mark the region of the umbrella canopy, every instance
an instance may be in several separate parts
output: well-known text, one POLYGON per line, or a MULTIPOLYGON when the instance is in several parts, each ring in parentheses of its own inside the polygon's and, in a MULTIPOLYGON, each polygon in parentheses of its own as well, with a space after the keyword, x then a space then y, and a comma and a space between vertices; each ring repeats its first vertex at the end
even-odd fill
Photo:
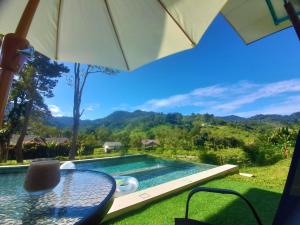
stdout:
MULTIPOLYGON (((236 31, 244 41, 244 42, 248 44, 271 34, 282 30, 291 26, 291 23, 285 9, 284 4, 284 0, 229 0, 225 6, 222 10, 222 13, 229 23, 233 26, 236 31)), ((299 0, 290 0, 296 10, 300 8, 300 4, 299 0)))
MULTIPOLYGON (((190 0, 87 0, 41 0, 30 28, 27 38, 36 50, 49 57, 58 60, 98 65, 125 70, 132 70, 142 65, 177 52, 194 47, 198 42, 210 24, 228 0, 212 0, 208 1, 190 0)), ((0 33, 4 34, 14 32, 28 0, 0 0, 0 33)))

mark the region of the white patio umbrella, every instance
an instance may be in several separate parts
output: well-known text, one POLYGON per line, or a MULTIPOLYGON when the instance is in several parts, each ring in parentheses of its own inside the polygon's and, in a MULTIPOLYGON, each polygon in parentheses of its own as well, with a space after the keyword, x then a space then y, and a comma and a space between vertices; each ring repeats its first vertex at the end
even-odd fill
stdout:
MULTIPOLYGON (((132 70, 140 66, 168 55, 194 47, 199 41, 212 21, 224 5, 227 0, 211 0, 207 1, 199 0, 40 0, 0 0, 0 34, 13 33, 18 25, 15 37, 28 40, 37 51, 53 59, 71 62, 77 62, 98 65, 125 70, 132 70), (21 16, 28 2, 28 9, 23 18, 21 16), (33 16, 32 24, 30 22, 33 16)), ((9 87, 12 79, 12 74, 5 77, 0 75, 0 119, 2 117, 9 87)), ((19 68, 12 69, 4 63, 2 58, 1 68, 16 72, 19 68)), ((5 52, 16 52, 17 48, 13 50, 5 50, 5 52)), ((23 41, 22 47, 28 44, 23 41)), ((15 45, 12 39, 11 44, 15 45)))
POLYGON ((222 13, 228 21, 235 29, 246 43, 250 43, 275 32, 291 26, 290 18, 300 38, 300 23, 298 17, 300 6, 299 0, 180 0, 35 0, 0 0, 0 33, 6 34, 12 32, 17 28, 14 35, 6 36, 2 49, 2 55, 4 55, 0 61, 0 67, 2 71, 0 75, 0 124, 3 116, 4 108, 13 73, 17 72, 22 65, 22 56, 17 53, 18 49, 28 46, 27 38, 36 50, 53 59, 99 65, 125 70, 132 70, 140 66, 155 60, 195 46, 217 14, 223 8, 222 13), (27 10, 24 10, 27 3, 27 10))
MULTIPOLYGON (((58 60, 100 65, 123 70, 132 70, 147 63, 174 53, 194 47, 198 42, 210 24, 226 2, 226 0, 211 0, 207 1, 191 0, 41 0, 26 38, 36 50, 49 57, 58 60)), ((0 0, 0 34, 12 33, 16 28, 28 0, 0 0)))

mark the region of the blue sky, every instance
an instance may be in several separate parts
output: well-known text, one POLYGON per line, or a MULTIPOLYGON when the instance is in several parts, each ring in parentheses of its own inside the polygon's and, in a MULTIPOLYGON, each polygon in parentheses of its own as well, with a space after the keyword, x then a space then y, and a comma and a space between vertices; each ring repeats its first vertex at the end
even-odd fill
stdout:
MULTIPOLYGON (((248 46, 244 44, 237 34, 222 17, 218 16, 209 28, 203 38, 195 48, 160 60, 128 73, 124 72, 114 76, 109 76, 101 74, 94 74, 89 77, 82 101, 82 106, 85 110, 82 119, 94 119, 103 117, 117 110, 133 111, 139 109, 148 111, 165 112, 179 112, 184 114, 199 113, 210 113, 221 116, 234 114, 247 117, 257 114, 289 114, 300 110, 300 45, 293 29, 288 29, 256 42, 248 46)), ((72 116, 73 89, 68 84, 67 75, 60 79, 55 91, 55 97, 46 100, 54 116, 72 116)), ((71 68, 73 64, 68 64, 71 68)))

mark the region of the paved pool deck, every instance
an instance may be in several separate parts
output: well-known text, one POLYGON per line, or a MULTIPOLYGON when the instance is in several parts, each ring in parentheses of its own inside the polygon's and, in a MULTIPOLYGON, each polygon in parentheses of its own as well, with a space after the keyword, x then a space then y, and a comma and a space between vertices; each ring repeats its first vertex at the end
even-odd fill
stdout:
MULTIPOLYGON (((109 220, 124 214, 138 209, 148 204, 157 200, 176 193, 184 190, 217 177, 221 177, 229 174, 238 173, 239 170, 237 165, 231 165, 227 164, 227 165, 220 166, 201 172, 188 176, 171 181, 152 187, 136 192, 123 196, 115 198, 114 202, 112 206, 104 220, 105 221, 109 220)), ((181 203, 185 205, 185 202, 181 203)))

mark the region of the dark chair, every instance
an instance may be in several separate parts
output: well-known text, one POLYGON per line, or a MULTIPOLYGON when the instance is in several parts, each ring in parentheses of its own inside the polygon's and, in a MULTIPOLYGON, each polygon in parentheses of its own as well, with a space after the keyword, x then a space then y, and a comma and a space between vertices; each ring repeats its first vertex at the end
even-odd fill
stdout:
POLYGON ((230 190, 224 189, 209 188, 203 187, 199 187, 194 189, 189 193, 188 198, 186 205, 186 207, 185 218, 176 218, 175 221, 175 225, 213 225, 211 224, 205 223, 191 219, 188 218, 189 207, 189 203, 191 198, 195 193, 200 192, 207 192, 223 194, 235 195, 239 197, 243 200, 244 200, 251 210, 256 220, 259 225, 263 225, 262 224, 259 217, 254 208, 248 200, 240 194, 238 192, 230 190))
MULTIPOLYGON (((289 172, 283 193, 281 199, 280 203, 278 208, 272 225, 300 225, 300 131, 298 135, 294 152, 289 172)), ((257 222, 257 224, 262 225, 262 223, 257 213, 254 208, 251 204, 247 199, 237 192, 231 190, 201 187, 199 187, 194 189, 189 193, 186 205, 186 209, 185 218, 175 218, 175 225, 213 225, 211 224, 202 222, 191 219, 188 218, 189 204, 191 198, 195 193, 200 192, 210 192, 214 193, 235 195, 243 199, 251 210, 257 222)))
POLYGON ((300 131, 298 135, 294 152, 289 172, 283 193, 272 225, 300 225, 300 131))

